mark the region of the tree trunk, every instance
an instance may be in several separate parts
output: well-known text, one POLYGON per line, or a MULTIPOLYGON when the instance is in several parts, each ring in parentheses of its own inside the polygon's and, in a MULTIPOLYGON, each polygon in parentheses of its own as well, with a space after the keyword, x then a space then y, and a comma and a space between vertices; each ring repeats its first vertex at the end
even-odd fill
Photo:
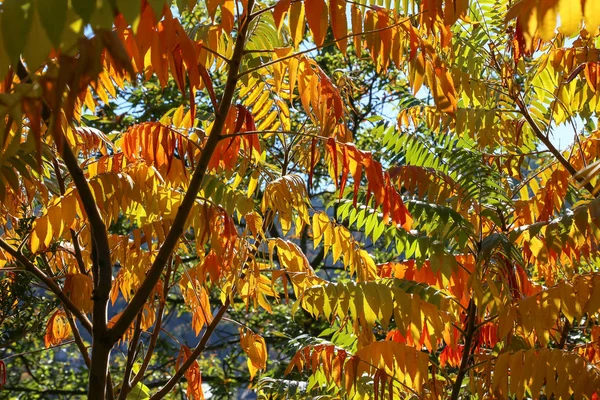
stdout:
POLYGON ((112 344, 107 341, 94 337, 92 345, 92 362, 89 374, 88 387, 88 399, 93 400, 104 400, 107 398, 106 393, 107 386, 108 366, 112 344))

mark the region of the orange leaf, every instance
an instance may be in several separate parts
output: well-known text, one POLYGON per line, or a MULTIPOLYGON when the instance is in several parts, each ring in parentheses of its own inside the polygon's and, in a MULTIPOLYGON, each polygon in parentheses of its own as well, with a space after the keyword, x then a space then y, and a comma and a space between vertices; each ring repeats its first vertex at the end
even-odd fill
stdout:
MULTIPOLYGON (((187 382, 187 391, 186 391, 188 398, 195 400, 201 400, 205 399, 202 387, 202 380, 200 368, 198 362, 195 360, 185 373, 185 377, 187 382)), ((178 356, 176 362, 176 368, 179 368, 181 364, 187 360, 192 354, 190 350, 186 345, 182 345, 178 356)))
POLYGON ((361 34, 363 31, 363 22, 362 13, 359 7, 352 3, 351 10, 352 29, 352 33, 354 36, 354 44, 355 50, 357 57, 361 57, 362 43, 361 34))
POLYGON ((282 25, 283 19, 288 12, 290 7, 291 1, 292 0, 279 0, 275 6, 273 12, 273 17, 278 30, 279 31, 280 30, 282 25))
POLYGON ((332 29, 336 44, 342 53, 346 55, 347 42, 349 41, 345 37, 348 32, 346 9, 346 2, 342 0, 331 0, 329 9, 332 29))
POLYGON ((320 47, 323 43, 327 32, 328 22, 328 17, 327 6, 323 0, 305 0, 306 14, 306 18, 314 39, 316 45, 320 47))
POLYGON ((91 312, 93 304, 92 298, 93 284, 92 279, 90 276, 82 274, 68 274, 63 289, 65 293, 79 309, 86 313, 91 312))
POLYGON ((70 337, 72 332, 67 318, 65 312, 61 310, 57 310, 50 318, 48 321, 44 338, 46 348, 57 345, 61 343, 70 337))
POLYGON ((239 330, 241 347, 248 356, 248 366, 252 380, 253 379, 257 371, 266 368, 267 358, 267 350, 265 340, 259 335, 254 333, 248 329, 240 328, 239 330))
POLYGON ((218 7, 223 4, 223 0, 206 0, 206 4, 208 13, 212 20, 214 21, 215 15, 218 7))

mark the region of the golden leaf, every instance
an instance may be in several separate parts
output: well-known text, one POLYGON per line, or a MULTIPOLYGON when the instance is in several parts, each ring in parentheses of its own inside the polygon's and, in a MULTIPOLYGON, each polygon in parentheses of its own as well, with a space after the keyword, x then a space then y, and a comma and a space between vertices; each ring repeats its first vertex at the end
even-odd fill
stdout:
POLYGON ((44 338, 46 348, 57 345, 70 338, 72 333, 70 325, 66 316, 65 312, 60 309, 54 312, 48 321, 44 338))
POLYGON ((250 374, 251 380, 253 379, 257 371, 260 370, 265 369, 267 364, 267 350, 265 341, 263 337, 254 333, 248 329, 240 328, 239 330, 241 347, 248 356, 248 360, 247 362, 250 374))

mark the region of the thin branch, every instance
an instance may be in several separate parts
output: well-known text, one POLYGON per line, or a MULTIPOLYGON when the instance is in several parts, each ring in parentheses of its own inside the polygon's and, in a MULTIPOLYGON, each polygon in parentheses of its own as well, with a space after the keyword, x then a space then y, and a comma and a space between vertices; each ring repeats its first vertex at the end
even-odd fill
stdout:
MULTIPOLYGON (((572 176, 576 176, 577 171, 570 162, 566 160, 563 156, 554 146, 549 139, 545 136, 531 116, 525 104, 521 98, 517 97, 515 100, 524 117, 534 132, 536 136, 550 151, 558 161, 572 176)), ((592 194, 594 193, 594 189, 592 185, 588 182, 583 186, 592 194)))
MULTIPOLYGON (((259 16, 264 13, 272 10, 276 7, 277 3, 273 5, 268 7, 263 8, 251 14, 250 18, 253 19, 259 16)), ((294 3, 300 2, 302 0, 292 0, 291 2, 290 0, 290 5, 294 3)))
POLYGON ((358 36, 384 31, 401 25, 410 20, 411 19, 407 17, 394 24, 384 27, 366 31, 358 33, 354 33, 346 35, 337 39, 327 42, 320 46, 317 46, 273 60, 265 63, 259 66, 251 68, 239 73, 236 78, 238 79, 246 75, 259 70, 286 60, 297 57, 301 55, 309 53, 334 44, 341 41, 358 36))
POLYGON ((284 134, 288 135, 308 137, 317 139, 322 140, 327 140, 331 138, 314 134, 304 133, 305 132, 289 131, 267 130, 262 131, 252 131, 238 132, 231 134, 221 135, 220 140, 235 137, 242 136, 254 134, 284 134))
POLYGON ((4 362, 15 357, 18 357, 45 351, 60 347, 65 347, 63 346, 69 345, 75 342, 74 340, 69 340, 56 345, 45 348, 33 350, 15 354, 12 354, 1 359, 0 360, 4 362))
POLYGON ((475 330, 479 329, 479 328, 488 323, 493 321, 499 317, 499 315, 497 314, 481 322, 475 326, 475 330))
POLYGON ((458 400, 462 385, 463 380, 466 374, 471 355, 471 346, 476 330, 475 320, 477 308, 472 298, 468 307, 467 320, 467 325, 465 335, 465 339, 461 363, 452 389, 451 400, 458 400))
POLYGON ((225 61, 225 62, 229 64, 232 61, 228 59, 228 58, 214 50, 207 47, 203 45, 202 48, 203 49, 211 53, 225 61))
POLYGON ((10 254, 14 258, 29 272, 36 276, 39 280, 43 282, 50 291, 55 294, 57 298, 61 301, 65 308, 71 312, 81 322, 83 327, 90 333, 92 333, 92 324, 89 320, 74 304, 65 294, 57 284, 21 253, 17 251, 14 247, 7 243, 4 239, 0 238, 0 247, 10 254))
MULTIPOLYGON (((191 211, 203 181, 210 160, 219 142, 234 95, 238 80, 238 74, 241 63, 247 32, 252 17, 247 17, 238 33, 223 94, 220 103, 220 107, 216 112, 214 124, 188 186, 187 191, 179 207, 170 230, 161 246, 155 259, 140 287, 115 324, 109 331, 110 340, 115 343, 122 337, 135 317, 143 307, 158 281, 186 226, 186 220, 191 211)), ((253 5, 253 1, 249 0, 248 9, 253 5)))
MULTIPOLYGON (((87 275, 86 269, 81 250, 78 240, 78 235, 73 228, 69 228, 70 233, 74 250, 74 256, 76 260, 81 274, 87 275)), ((56 158, 53 158, 52 161, 55 172, 57 179, 61 196, 64 196, 66 189, 64 179, 60 170, 60 167, 56 158)))
POLYGON ((88 392, 84 390, 74 389, 50 389, 46 388, 42 389, 37 389, 28 387, 14 386, 4 386, 3 389, 8 393, 22 392, 25 393, 35 393, 43 395, 43 397, 50 395, 65 395, 63 396, 72 395, 84 395, 88 392))
MULTIPOLYGON (((180 379, 205 349, 207 343, 229 307, 233 296, 237 290, 237 285, 234 285, 231 290, 231 294, 227 296, 225 301, 218 310, 212 321, 207 327, 199 343, 189 356, 182 364, 176 372, 162 389, 158 391, 155 395, 151 397, 151 400, 155 400, 160 399, 167 395, 173 387, 180 379)), ((267 230, 267 228, 272 222, 274 218, 274 213, 268 209, 263 221, 263 232, 267 230)), ((252 255, 248 255, 244 264, 244 267, 238 281, 244 277, 248 261, 252 255)), ((253 247, 255 253, 260 245, 260 239, 256 239, 258 243, 253 247)))
POLYGON ((200 341, 197 346, 187 359, 183 363, 176 372, 169 380, 156 394, 152 396, 150 400, 161 399, 167 395, 183 376, 188 369, 204 350, 209 339, 224 315, 230 304, 230 298, 228 295, 225 302, 220 308, 217 313, 213 318, 213 320, 206 329, 200 341))
POLYGON ((159 307, 157 311, 157 316, 153 331, 144 358, 140 367, 130 384, 130 387, 134 387, 143 378, 152 357, 162 326, 162 320, 168 292, 169 288, 169 281, 173 267, 169 265, 166 272, 163 290, 163 295, 159 303, 159 307))
POLYGON ((128 353, 127 354, 126 365, 120 392, 119 395, 119 400, 125 400, 127 397, 131 389, 130 379, 134 363, 137 353, 138 345, 141 332, 142 310, 138 315, 136 319, 133 335, 129 343, 128 353))
POLYGON ((91 360, 88 353, 88 350, 84 343, 78 328, 72 314, 67 310, 65 313, 73 334, 75 342, 81 354, 88 369, 91 367, 91 360))

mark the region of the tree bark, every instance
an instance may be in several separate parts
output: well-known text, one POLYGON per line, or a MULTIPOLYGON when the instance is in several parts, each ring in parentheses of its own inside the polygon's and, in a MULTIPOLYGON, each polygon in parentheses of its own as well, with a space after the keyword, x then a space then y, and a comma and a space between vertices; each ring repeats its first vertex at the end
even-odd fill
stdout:
POLYGON ((92 343, 92 352, 91 356, 92 360, 92 366, 90 369, 88 383, 88 399, 95 400, 104 400, 108 397, 106 395, 107 389, 108 363, 113 344, 100 337, 101 336, 94 335, 92 343))
POLYGON ((452 389, 451 400, 458 400, 463 381, 467 371, 469 360, 471 356, 471 350, 474 334, 476 330, 475 320, 477 308, 473 299, 471 299, 468 309, 467 316, 467 326, 465 332, 465 339, 461 363, 452 389))

